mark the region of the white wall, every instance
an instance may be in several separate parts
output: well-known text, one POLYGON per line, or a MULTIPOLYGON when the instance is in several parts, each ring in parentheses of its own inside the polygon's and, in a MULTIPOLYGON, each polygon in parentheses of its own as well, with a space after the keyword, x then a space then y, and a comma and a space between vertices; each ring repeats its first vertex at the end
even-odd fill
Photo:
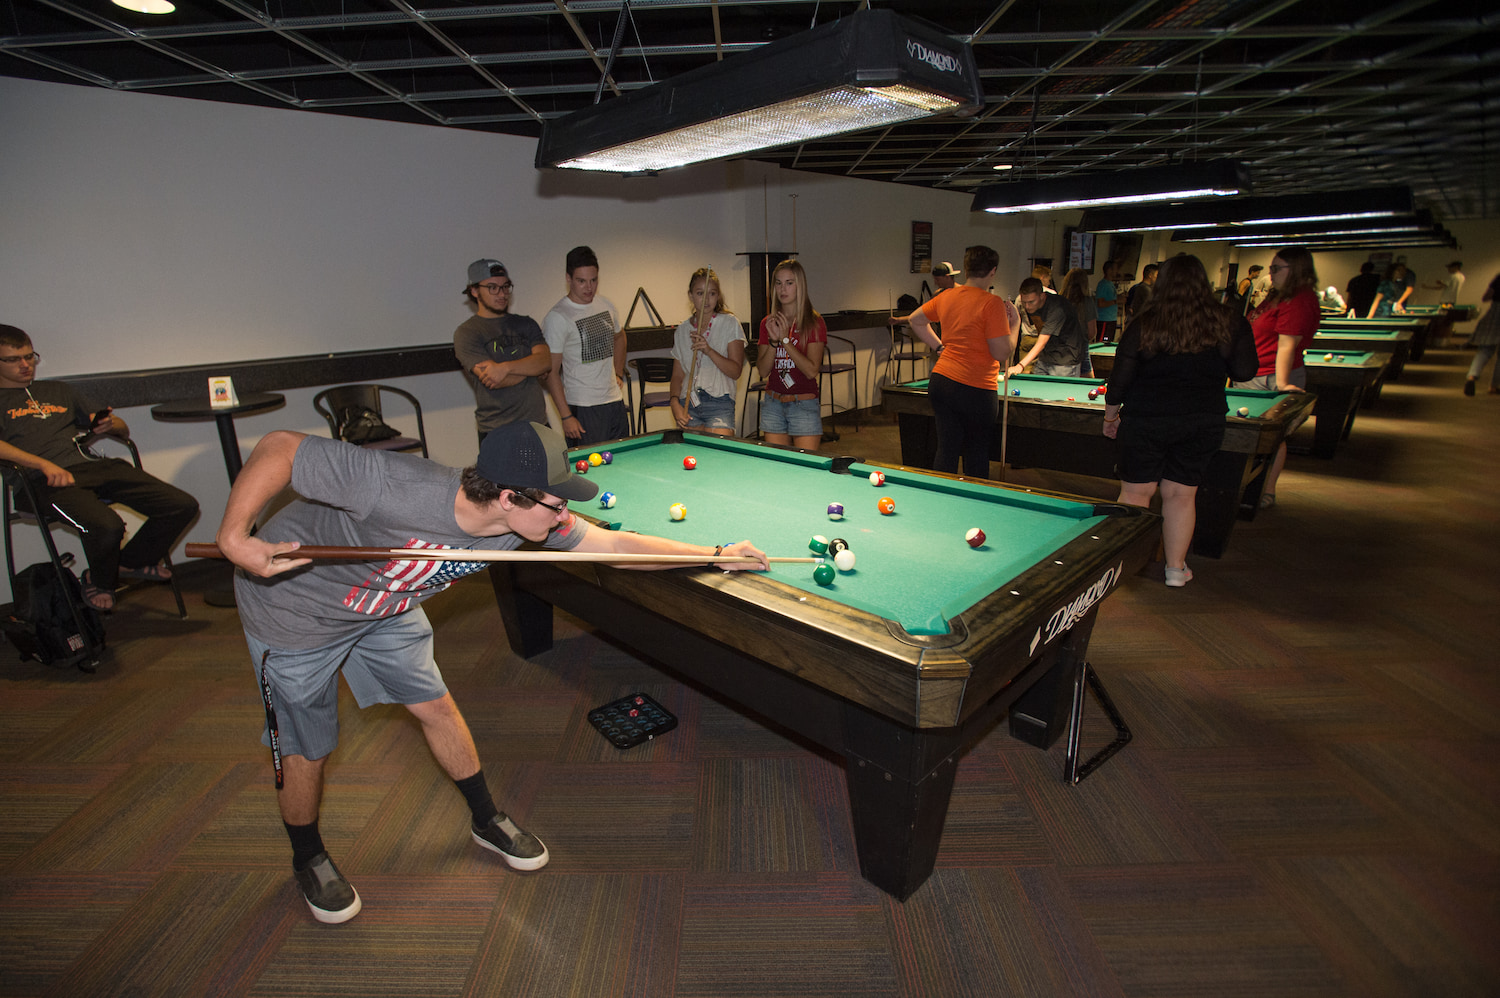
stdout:
MULTIPOLYGON (((516 310, 541 317, 564 292, 563 255, 585 242, 601 256, 602 290, 624 313, 642 286, 669 322, 686 317, 686 279, 697 266, 712 265, 723 275, 731 307, 749 313, 746 250, 797 249, 819 309, 886 308, 891 298, 919 289, 922 276, 909 274, 911 220, 931 221, 937 258, 960 262, 964 246, 984 241, 1002 252, 1000 284, 1012 288, 1029 269, 1036 226, 969 213, 969 195, 788 171, 758 163, 707 165, 652 178, 614 178, 535 171, 532 139, 0 78, 0 233, 0 321, 26 328, 45 357, 43 377, 443 342, 468 314, 461 292, 468 261, 490 255, 505 261, 518 288, 516 310)), ((151 471, 198 496, 205 515, 187 539, 211 539, 229 485, 212 423, 159 423, 141 408, 123 410, 151 471)), ((435 459, 460 466, 473 458, 472 398, 457 372, 400 381, 422 399, 435 459)), ((243 452, 273 428, 326 432, 311 407, 310 389, 288 392, 286 408, 237 421, 243 452)), ((859 332, 866 401, 883 360, 884 331, 859 332)))

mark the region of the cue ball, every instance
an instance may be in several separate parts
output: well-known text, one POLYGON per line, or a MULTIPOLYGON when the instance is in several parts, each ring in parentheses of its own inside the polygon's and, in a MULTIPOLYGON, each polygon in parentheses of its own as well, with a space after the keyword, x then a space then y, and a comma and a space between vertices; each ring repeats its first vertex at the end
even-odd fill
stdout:
POLYGON ((844 538, 834 538, 828 542, 827 550, 830 555, 836 555, 841 551, 849 549, 849 544, 844 538))
POLYGON ((597 467, 603 464, 603 458, 601 454, 597 452, 589 454, 588 460, 591 466, 597 467))
POLYGON ((879 512, 884 515, 892 515, 895 511, 895 503, 890 497, 884 497, 879 500, 878 505, 879 512))
POLYGON ((854 569, 856 559, 855 554, 850 550, 846 549, 838 552, 834 557, 834 563, 837 569, 842 572, 849 572, 854 569))
POLYGON ((971 528, 966 533, 965 537, 966 541, 971 548, 978 548, 985 544, 986 538, 985 532, 978 528, 971 528))
POLYGON ((604 451, 601 455, 604 464, 607 465, 611 464, 613 459, 613 454, 609 451, 604 451))
POLYGON ((686 506, 680 503, 675 503, 669 509, 669 514, 672 520, 679 521, 685 519, 687 512, 686 506))
POLYGON ((692 470, 696 468, 697 464, 696 458, 692 456, 684 457, 683 464, 684 470, 692 470))
POLYGON ((1250 411, 1248 407, 1241 406, 1237 411, 1237 414, 1242 417, 1248 417, 1250 411))
POLYGON ((813 535, 809 541, 808 548, 817 555, 823 555, 829 550, 829 544, 828 539, 822 535, 813 535))
POLYGON ((585 459, 579 459, 574 466, 578 474, 586 474, 590 467, 589 462, 585 459))
POLYGON ((609 492, 604 492, 599 498, 600 506, 607 509, 615 507, 617 500, 616 494, 609 492))
POLYGON ((830 520, 841 520, 845 514, 845 509, 842 503, 830 503, 827 507, 827 515, 830 520))
POLYGON ((825 563, 820 563, 815 569, 813 575, 815 582, 822 586, 826 586, 831 585, 835 577, 835 571, 833 567, 825 563))
POLYGON ((877 471, 870 473, 869 480, 872 486, 879 487, 885 484, 886 479, 884 473, 877 471))

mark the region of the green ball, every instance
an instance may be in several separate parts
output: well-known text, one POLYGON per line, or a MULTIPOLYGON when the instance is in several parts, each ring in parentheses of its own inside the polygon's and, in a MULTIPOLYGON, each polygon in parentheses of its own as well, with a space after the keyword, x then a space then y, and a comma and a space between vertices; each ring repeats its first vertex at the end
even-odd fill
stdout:
POLYGON ((828 539, 821 535, 814 535, 810 540, 808 545, 810 550, 817 555, 822 555, 827 553, 829 545, 828 539))
POLYGON ((834 568, 826 563, 821 563, 815 568, 813 577, 816 583, 823 586, 831 585, 835 577, 835 572, 834 568))

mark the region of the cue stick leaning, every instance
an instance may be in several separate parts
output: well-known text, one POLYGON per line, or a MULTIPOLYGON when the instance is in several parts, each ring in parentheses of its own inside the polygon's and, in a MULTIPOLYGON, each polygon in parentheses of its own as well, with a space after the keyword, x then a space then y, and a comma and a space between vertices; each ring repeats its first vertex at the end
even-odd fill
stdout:
MULTIPOLYGON (((700 351, 694 350, 684 397, 685 410, 690 407, 694 400, 693 394, 696 384, 696 373, 700 356, 700 351)), ((695 311, 694 323, 700 333, 704 338, 707 346, 707 333, 702 329, 703 307, 703 299, 700 298, 695 311)), ((708 281, 711 268, 704 268, 703 289, 703 298, 706 298, 708 281)))
MULTIPOLYGON (((1006 481, 1008 430, 1008 413, 1010 393, 1008 386, 1010 361, 1016 351, 1014 349, 1004 365, 1002 387, 1002 430, 1001 453, 1001 469, 997 480, 1006 481)), ((1017 329, 1016 334, 1017 351, 1020 343, 1020 333, 1017 329)), ((1018 324, 1020 312, 1018 307, 1018 324)))
MULTIPOLYGON (((373 561, 396 559, 420 561, 506 562, 593 562, 611 564, 692 564, 740 563, 755 560, 733 555, 686 555, 538 550, 479 550, 444 548, 394 548, 309 545, 275 556, 286 559, 307 558, 315 560, 373 561)), ((216 543, 189 543, 183 547, 187 558, 225 558, 216 543)), ((818 557, 769 557, 768 561, 774 563, 808 563, 826 560, 818 557)))

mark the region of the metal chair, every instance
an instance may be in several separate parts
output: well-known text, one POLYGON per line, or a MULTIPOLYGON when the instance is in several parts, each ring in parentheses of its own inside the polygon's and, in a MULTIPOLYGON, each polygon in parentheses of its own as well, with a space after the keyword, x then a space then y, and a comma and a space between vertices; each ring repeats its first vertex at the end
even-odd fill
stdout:
POLYGON ((843 337, 828 334, 829 347, 824 357, 820 373, 822 381, 827 384, 821 395, 830 409, 830 422, 836 424, 839 411, 854 413, 855 430, 859 431, 859 419, 857 351, 853 342, 843 337), (852 373, 853 406, 839 406, 833 394, 833 376, 852 373), (832 358, 832 343, 835 339, 847 346, 850 352, 850 363, 834 362, 832 358))
POLYGON ((759 345, 755 340, 748 340, 745 345, 746 362, 748 373, 739 413, 739 431, 741 438, 745 437, 743 422, 748 408, 748 398, 753 391, 757 396, 757 428, 749 439, 758 439, 760 435, 758 424, 759 409, 763 399, 767 381, 759 380, 757 365, 759 345))
POLYGON ((887 360, 885 381, 889 384, 902 384, 909 380, 915 380, 919 364, 927 363, 928 355, 925 350, 918 348, 924 345, 910 333, 909 328, 903 324, 891 326, 891 345, 887 360), (903 363, 909 363, 911 376, 903 379, 901 368, 903 363), (896 379, 892 380, 892 368, 896 379))
POLYGON ((646 413, 649 408, 670 407, 671 391, 647 391, 649 384, 671 384, 674 362, 672 357, 641 357, 628 360, 629 366, 634 369, 641 384, 641 389, 636 417, 635 432, 640 433, 647 432, 646 413))
POLYGON ((315 395, 313 402, 315 409, 325 418, 334 439, 343 439, 341 428, 344 412, 349 409, 369 409, 384 420, 381 398, 387 392, 405 399, 414 409, 417 425, 417 438, 398 435, 386 440, 368 442, 361 445, 365 448, 392 451, 411 451, 420 449, 423 457, 429 456, 421 405, 413 395, 401 389, 382 384, 354 384, 327 389, 315 395))
MULTIPOLYGON (((8 462, 0 462, 0 473, 4 479, 4 488, 0 490, 0 519, 3 523, 6 567, 11 589, 15 593, 17 575, 12 528, 15 523, 32 524, 38 528, 51 561, 56 568, 67 567, 72 559, 72 554, 60 555, 51 533, 52 528, 75 529, 70 521, 50 511, 43 516, 33 512, 43 506, 30 479, 20 467, 8 462), (16 491, 24 498, 24 503, 16 502, 16 491)), ((130 438, 101 433, 90 438, 83 444, 88 450, 106 441, 112 441, 128 450, 132 462, 137 469, 143 469, 138 448, 130 438)), ((169 555, 164 555, 162 563, 172 574, 168 581, 180 618, 184 619, 188 616, 177 578, 169 555)), ((119 587, 127 590, 141 583, 128 582, 119 587)))

